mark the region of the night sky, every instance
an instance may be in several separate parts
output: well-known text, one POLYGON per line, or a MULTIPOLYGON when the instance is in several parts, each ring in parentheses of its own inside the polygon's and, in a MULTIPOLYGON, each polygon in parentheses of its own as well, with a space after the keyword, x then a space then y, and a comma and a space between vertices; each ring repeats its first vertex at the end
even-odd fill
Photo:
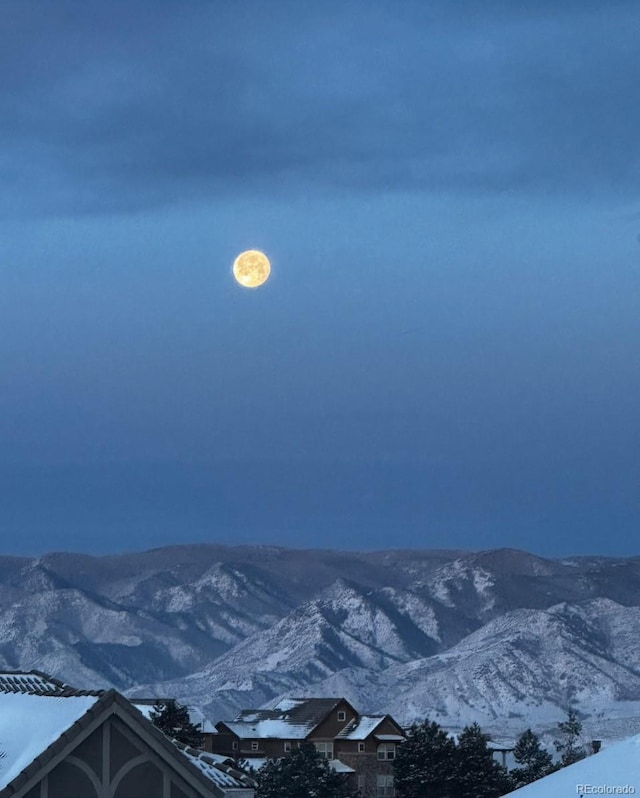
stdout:
POLYGON ((640 553, 640 108, 640 7, 637 0, 364 1, 234 0, 92 2, 4 0, 0 11, 0 552, 34 554, 56 550, 114 552, 201 541, 320 548, 522 548, 543 555, 640 553), (259 289, 241 288, 230 274, 234 256, 248 248, 264 249, 272 261, 271 279, 259 289))

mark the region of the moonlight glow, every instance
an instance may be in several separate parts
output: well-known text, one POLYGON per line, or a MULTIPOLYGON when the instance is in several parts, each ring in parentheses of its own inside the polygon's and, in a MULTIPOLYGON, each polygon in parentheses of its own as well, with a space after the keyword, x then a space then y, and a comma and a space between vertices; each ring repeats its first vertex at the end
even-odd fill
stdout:
POLYGON ((248 250, 241 253, 235 260, 233 266, 233 273, 236 280, 239 284, 245 287, 255 288, 263 284, 269 277, 271 268, 269 260, 264 253, 257 250, 248 250))

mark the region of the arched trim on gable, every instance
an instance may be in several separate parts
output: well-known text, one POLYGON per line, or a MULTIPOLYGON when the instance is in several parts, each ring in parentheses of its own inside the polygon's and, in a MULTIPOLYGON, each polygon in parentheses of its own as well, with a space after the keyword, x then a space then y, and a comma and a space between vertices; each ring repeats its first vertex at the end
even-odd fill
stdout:
POLYGON ((76 767, 82 771, 90 780, 96 792, 97 798, 102 798, 103 794, 102 789, 102 785, 96 774, 90 766, 83 760, 73 755, 68 755, 63 761, 76 767))
POLYGON ((130 760, 124 765, 120 769, 115 775, 111 781, 110 788, 111 786, 111 794, 114 795, 118 787, 123 778, 132 770, 136 767, 147 762, 152 763, 150 758, 146 754, 142 754, 130 760))

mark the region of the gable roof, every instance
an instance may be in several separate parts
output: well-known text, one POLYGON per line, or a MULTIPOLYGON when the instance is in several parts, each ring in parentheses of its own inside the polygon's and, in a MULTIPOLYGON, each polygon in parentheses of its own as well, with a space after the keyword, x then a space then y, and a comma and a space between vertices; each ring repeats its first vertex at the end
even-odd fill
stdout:
POLYGON ((272 709, 260 710, 253 709, 241 711, 233 721, 219 723, 241 739, 269 738, 282 739, 304 739, 340 704, 345 703, 355 714, 355 709, 343 698, 286 698, 279 701, 272 709))
POLYGON ((254 787, 254 782, 243 774, 221 771, 215 762, 196 763, 194 754, 182 752, 123 696, 113 689, 99 695, 89 696, 36 695, 32 694, 0 692, 0 751, 6 754, 0 758, 0 798, 10 798, 28 782, 56 764, 80 741, 85 730, 97 727, 111 715, 115 715, 136 732, 141 739, 188 781, 203 795, 211 795, 212 787, 248 789, 254 787))
MULTIPOLYGON (((626 793, 630 793, 629 787, 636 789, 640 782, 640 734, 621 742, 613 744, 588 757, 510 793, 518 798, 564 798, 569 795, 579 795, 578 786, 582 785, 591 789, 583 790, 584 794, 592 793, 607 794, 616 794, 615 787, 627 787, 626 793)), ((620 788, 617 794, 624 794, 620 788)))
POLYGON ((336 735, 336 739, 360 740, 364 740, 373 734, 379 741, 400 741, 406 739, 401 733, 397 734, 375 734, 376 729, 386 720, 398 728, 400 732, 402 731, 398 725, 389 715, 381 716, 376 716, 362 715, 353 719, 336 735))

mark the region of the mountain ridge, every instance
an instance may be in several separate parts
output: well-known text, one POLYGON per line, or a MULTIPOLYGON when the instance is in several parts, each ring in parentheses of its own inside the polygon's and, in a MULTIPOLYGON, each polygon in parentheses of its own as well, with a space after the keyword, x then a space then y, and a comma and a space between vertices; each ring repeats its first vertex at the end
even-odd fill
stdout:
POLYGON ((575 706, 585 717, 633 715, 640 695, 640 558, 581 556, 552 559, 509 548, 475 552, 421 549, 362 552, 259 546, 193 544, 118 555, 54 553, 31 558, 0 556, 0 668, 41 669, 81 687, 114 686, 131 694, 160 695, 202 705, 213 721, 233 716, 240 709, 271 703, 284 693, 343 693, 364 711, 389 711, 405 723, 426 715, 455 726, 473 718, 492 724, 523 721, 527 712, 539 726, 561 716, 568 706, 575 706))

